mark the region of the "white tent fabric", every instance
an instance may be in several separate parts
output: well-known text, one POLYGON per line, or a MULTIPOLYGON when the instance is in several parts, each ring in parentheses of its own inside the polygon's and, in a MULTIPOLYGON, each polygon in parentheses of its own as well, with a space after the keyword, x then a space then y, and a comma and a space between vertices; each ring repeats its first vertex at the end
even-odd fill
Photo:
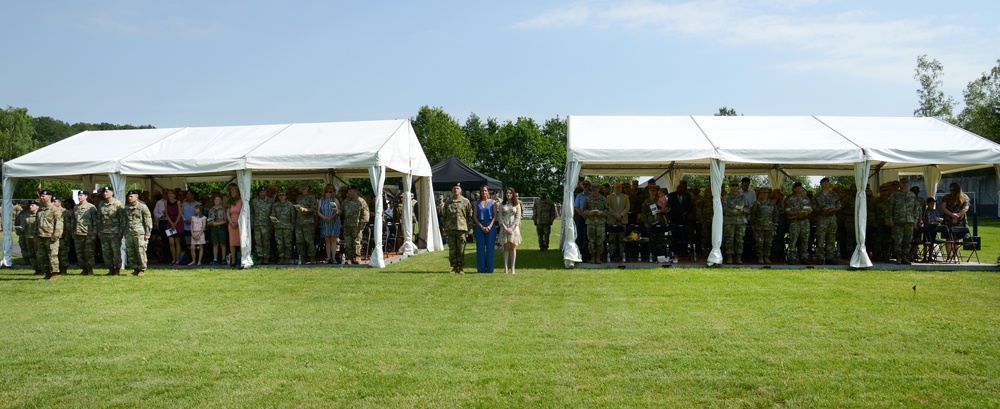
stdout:
MULTIPOLYGON (((941 174, 994 166, 1000 162, 1000 145, 934 118, 807 117, 714 117, 692 116, 657 117, 607 116, 570 116, 568 120, 566 192, 564 198, 564 220, 572 220, 572 191, 577 175, 631 176, 679 172, 683 174, 710 174, 716 209, 709 265, 721 261, 721 185, 726 169, 732 174, 765 174, 777 185, 786 175, 854 175, 860 182, 872 174, 876 183, 884 182, 901 174, 921 174, 932 164, 941 174)), ((851 260, 851 267, 863 268, 871 265, 864 252, 864 198, 860 198, 855 222, 859 241, 851 260)), ((562 253, 568 267, 579 261, 579 250, 575 245, 576 232, 572 223, 563 222, 562 253)))
MULTIPOLYGON (((332 175, 338 178, 379 176, 383 182, 385 177, 421 176, 419 211, 422 218, 434 223, 422 223, 420 233, 430 251, 443 250, 436 220, 436 211, 430 186, 422 183, 431 179, 431 167, 408 120, 380 121, 157 129, 85 132, 4 163, 4 189, 12 190, 17 178, 41 178, 93 183, 96 175, 109 178, 119 198, 128 179, 139 180, 183 177, 187 182, 237 179, 244 201, 248 199, 250 175, 261 179, 327 179, 332 175)), ((252 265, 249 255, 249 208, 246 203, 240 219, 244 267, 252 265)), ((4 224, 3 265, 10 265, 12 245, 8 224, 4 224)), ((10 208, 6 203, 3 217, 9 217, 10 208)), ((384 260, 373 261, 373 265, 384 265, 384 260)), ((383 215, 377 213, 374 217, 378 223, 383 215)), ((5 203, 12 198, 4 195, 5 203)))

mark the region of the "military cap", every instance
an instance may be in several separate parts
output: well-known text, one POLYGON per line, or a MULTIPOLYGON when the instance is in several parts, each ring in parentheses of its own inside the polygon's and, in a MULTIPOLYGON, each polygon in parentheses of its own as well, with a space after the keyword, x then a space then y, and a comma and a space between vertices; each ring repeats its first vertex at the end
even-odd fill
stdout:
POLYGON ((796 182, 793 184, 793 188, 798 187, 803 187, 803 184, 800 182, 796 182))
MULTIPOLYGON (((348 188, 350 190, 358 190, 358 187, 359 186, 351 184, 353 185, 349 185, 348 188)), ((458 184, 454 185, 457 186, 461 186, 458 184)))
POLYGON ((37 206, 38 204, 38 202, 34 200, 30 200, 27 205, 29 206, 33 205, 37 206))
POLYGON ((267 191, 267 187, 263 186, 262 186, 260 187, 259 187, 257 191, 260 192, 267 191))
POLYGON ((279 190, 277 194, 280 196, 284 196, 288 194, 287 193, 285 190, 279 190))
POLYGON ((40 192, 40 195, 46 195, 51 196, 54 194, 49 190, 45 189, 40 192))
POLYGON ((885 185, 881 185, 878 190, 881 191, 888 191, 889 189, 889 187, 885 185))
POLYGON ((128 195, 134 195, 132 194, 138 195, 139 193, 139 191, 134 189, 127 192, 128 195))
POLYGON ((761 190, 762 193, 771 193, 772 189, 769 187, 762 187, 761 190))
POLYGON ((108 191, 112 191, 110 192, 114 193, 114 191, 111 186, 104 185, 106 186, 102 186, 99 190, 101 192, 108 191))
POLYGON ((547 194, 548 192, 549 191, 545 188, 541 188, 539 192, 540 194, 543 193, 547 194))
POLYGON ((52 201, 61 201, 61 198, 57 196, 52 196, 52 201))
POLYGON ((915 186, 913 186, 908 190, 914 193, 919 193, 919 187, 915 186))
POLYGON ((741 183, 735 179, 732 179, 729 184, 729 186, 737 186, 741 183))
POLYGON ((90 193, 85 190, 79 190, 77 193, 77 195, 90 195, 88 194, 90 193))

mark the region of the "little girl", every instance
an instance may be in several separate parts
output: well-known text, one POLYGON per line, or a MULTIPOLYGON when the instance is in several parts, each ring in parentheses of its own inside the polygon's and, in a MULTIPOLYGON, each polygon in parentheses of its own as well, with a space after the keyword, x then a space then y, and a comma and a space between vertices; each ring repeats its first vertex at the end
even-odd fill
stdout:
POLYGON ((202 215, 201 204, 195 206, 194 210, 195 214, 191 220, 191 245, 190 250, 193 260, 187 265, 201 265, 201 261, 203 254, 203 246, 206 242, 205 237, 205 232, 208 218, 202 215))

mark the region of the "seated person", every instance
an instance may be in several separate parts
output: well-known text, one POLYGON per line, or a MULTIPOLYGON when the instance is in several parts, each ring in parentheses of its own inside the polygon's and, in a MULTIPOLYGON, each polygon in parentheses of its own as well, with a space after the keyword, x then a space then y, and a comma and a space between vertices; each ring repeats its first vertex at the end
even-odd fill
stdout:
POLYGON ((938 232, 948 230, 942 226, 943 214, 936 208, 936 199, 932 197, 926 199, 925 209, 921 212, 921 216, 919 222, 920 227, 919 232, 921 236, 921 240, 924 244, 922 259, 925 263, 933 259, 933 251, 932 249, 934 240, 938 232))

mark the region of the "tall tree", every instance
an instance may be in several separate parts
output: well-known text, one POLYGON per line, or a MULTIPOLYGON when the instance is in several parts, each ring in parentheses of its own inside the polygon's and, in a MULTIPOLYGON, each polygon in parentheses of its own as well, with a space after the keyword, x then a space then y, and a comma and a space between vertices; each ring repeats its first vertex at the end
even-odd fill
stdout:
POLYGON ((945 95, 941 89, 943 73, 943 65, 935 59, 929 59, 926 54, 917 57, 917 66, 912 77, 920 83, 920 87, 917 91, 920 107, 914 111, 914 116, 921 117, 933 117, 949 121, 953 121, 953 110, 955 106, 954 98, 945 95))
POLYGON ((970 82, 964 92, 965 106, 958 118, 958 123, 965 129, 994 141, 1000 142, 1000 59, 997 64, 979 78, 970 82))
POLYGON ((715 116, 736 116, 738 115, 735 109, 724 106, 720 108, 718 112, 713 115, 715 116))
POLYGON ((35 132, 27 108, 16 108, 8 106, 5 110, 0 110, 0 160, 7 161, 29 152, 35 149, 36 144, 33 139, 35 132))
POLYGON ((33 124, 35 131, 35 139, 40 147, 62 140, 77 133, 69 124, 63 121, 57 120, 47 116, 33 118, 33 124))
POLYGON ((425 105, 420 108, 416 117, 412 119, 412 124, 429 162, 433 165, 448 157, 453 155, 464 161, 470 161, 473 157, 473 152, 468 140, 458 122, 439 107, 432 108, 425 105))

